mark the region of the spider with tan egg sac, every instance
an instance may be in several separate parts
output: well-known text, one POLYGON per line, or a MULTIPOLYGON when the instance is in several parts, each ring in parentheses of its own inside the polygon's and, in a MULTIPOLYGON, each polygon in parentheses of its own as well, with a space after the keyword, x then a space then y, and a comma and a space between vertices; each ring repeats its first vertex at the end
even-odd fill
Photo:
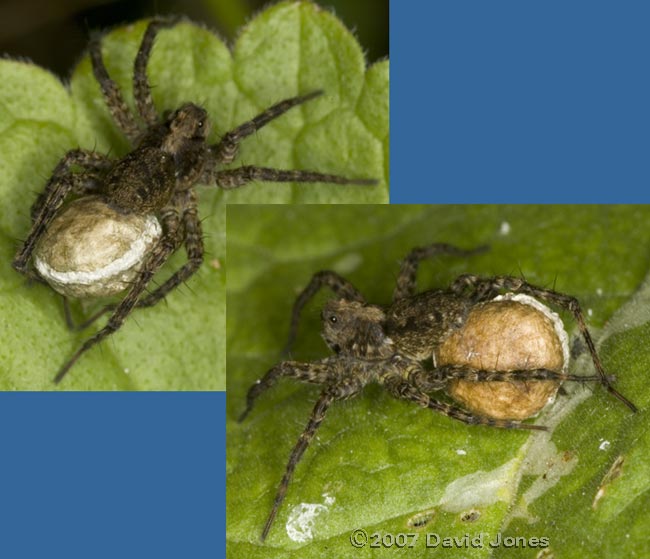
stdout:
POLYGON ((155 37, 161 29, 175 25, 181 18, 158 19, 148 24, 134 62, 133 89, 137 115, 130 111, 117 84, 108 74, 102 57, 100 36, 92 39, 89 49, 93 72, 112 117, 134 148, 119 160, 86 149, 73 149, 63 157, 31 209, 32 228, 13 259, 13 268, 31 278, 45 282, 64 296, 66 316, 69 320, 67 298, 104 297, 126 292, 119 303, 105 307, 80 326, 85 327, 104 314, 111 313, 106 325, 87 340, 58 371, 54 382, 59 382, 83 353, 119 329, 133 309, 153 306, 195 273, 203 261, 204 249, 195 188, 196 184, 215 185, 223 189, 239 188, 252 181, 324 183, 347 185, 373 185, 376 180, 349 178, 308 170, 284 170, 248 165, 226 170, 222 168, 236 159, 240 142, 289 110, 321 95, 322 91, 314 91, 279 102, 248 121, 225 133, 216 144, 207 143, 211 123, 204 108, 190 102, 160 116, 155 109, 147 74, 147 68, 155 37), (146 292, 154 275, 182 245, 188 261, 151 292, 146 292))
POLYGON ((443 254, 465 256, 483 252, 487 247, 465 250, 446 244, 434 244, 412 250, 402 263, 391 305, 381 306, 367 303, 362 295, 349 281, 332 271, 318 272, 297 298, 293 308, 287 353, 293 346, 303 308, 322 287, 329 287, 336 297, 326 303, 321 314, 323 338, 335 355, 313 362, 284 361, 273 367, 249 389, 245 408, 238 421, 244 420, 260 395, 284 377, 320 385, 322 390, 304 430, 292 451, 261 535, 262 541, 266 538, 280 509, 295 469, 333 402, 357 396, 369 383, 378 383, 392 396, 435 411, 467 424, 502 428, 545 431, 546 426, 520 422, 537 413, 552 399, 561 381, 598 382, 634 412, 637 407, 612 386, 612 378, 605 373, 577 301, 574 297, 530 284, 522 279, 510 276, 481 277, 473 275, 461 275, 446 289, 436 289, 416 293, 416 274, 421 260, 443 254), (568 342, 562 343, 564 329, 558 316, 541 302, 564 309, 571 313, 589 350, 597 375, 581 376, 568 374, 568 342), (464 408, 429 396, 435 391, 462 402, 464 408))

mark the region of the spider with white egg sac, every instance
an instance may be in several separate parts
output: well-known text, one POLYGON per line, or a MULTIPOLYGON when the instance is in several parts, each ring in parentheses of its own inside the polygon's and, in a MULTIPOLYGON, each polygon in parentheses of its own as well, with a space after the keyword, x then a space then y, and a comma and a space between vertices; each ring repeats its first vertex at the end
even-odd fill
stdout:
POLYGON ((156 19, 148 24, 134 62, 133 89, 137 115, 130 111, 117 84, 109 75, 103 62, 100 36, 92 39, 89 49, 93 72, 113 119, 132 145, 132 150, 119 160, 81 148, 69 151, 59 162, 41 194, 31 208, 32 228, 13 259, 13 268, 31 278, 47 283, 66 298, 106 297, 125 292, 119 303, 106 306, 81 326, 86 326, 105 313, 111 313, 106 325, 85 341, 56 374, 55 382, 59 383, 82 354, 119 329, 133 309, 153 306, 195 273, 203 261, 204 249, 195 188, 197 184, 213 185, 225 189, 239 188, 252 181, 327 183, 346 185, 373 185, 374 179, 354 179, 308 170, 284 170, 248 165, 226 170, 223 166, 235 160, 241 141, 289 110, 321 95, 323 91, 314 91, 279 102, 248 121, 227 132, 216 144, 207 143, 210 123, 206 110, 191 101, 160 116, 155 109, 146 70, 156 35, 163 28, 175 25, 181 18, 156 19), (153 291, 146 293, 154 275, 177 249, 185 248, 188 261, 153 291))
POLYGON ((533 285, 518 277, 461 275, 447 288, 416 293, 416 274, 421 260, 444 254, 463 256, 484 252, 487 247, 465 250, 447 244, 440 243, 413 249, 402 262, 391 304, 383 306, 368 303, 354 285, 334 271, 318 271, 294 302, 286 354, 292 347, 303 308, 321 288, 328 287, 336 296, 328 301, 321 312, 322 336, 333 355, 316 361, 304 362, 288 360, 275 365, 250 387, 240 422, 250 413, 258 397, 284 377, 320 386, 321 391, 305 427, 291 453, 261 535, 262 541, 267 537, 284 499, 295 469, 333 403, 360 395, 364 387, 372 383, 380 385, 393 397, 439 413, 466 424, 511 429, 546 431, 547 426, 520 422, 535 415, 552 400, 562 381, 598 382, 632 411, 637 411, 636 406, 613 387, 611 377, 605 373, 576 297, 533 285), (568 342, 561 319, 541 302, 564 309, 571 313, 587 346, 597 374, 585 376, 567 374, 569 353, 568 342), (445 395, 463 405, 447 402, 445 395))

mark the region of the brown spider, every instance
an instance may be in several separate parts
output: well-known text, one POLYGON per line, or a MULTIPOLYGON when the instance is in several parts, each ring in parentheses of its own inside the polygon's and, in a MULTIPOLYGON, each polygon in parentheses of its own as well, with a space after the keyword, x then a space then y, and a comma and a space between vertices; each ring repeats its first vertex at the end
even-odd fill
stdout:
POLYGON ((429 393, 437 391, 448 393, 450 383, 458 380, 476 382, 521 383, 532 381, 598 381, 634 412, 637 408, 611 385, 611 378, 605 374, 577 300, 571 296, 529 284, 522 279, 510 276, 479 277, 472 275, 461 275, 446 289, 431 290, 416 294, 416 274, 420 261, 438 254, 469 255, 484 251, 486 247, 470 250, 463 250, 447 244, 435 244, 412 250, 402 263, 390 306, 380 306, 367 303, 359 291, 348 281, 332 271, 319 271, 298 297, 293 308, 289 339, 286 351, 290 350, 296 335, 302 309, 321 287, 329 287, 337 297, 327 302, 321 314, 323 337, 334 355, 315 362, 284 361, 273 367, 248 390, 246 408, 239 418, 241 423, 251 410, 257 397, 273 385, 282 376, 324 386, 306 426, 292 451, 261 536, 262 541, 266 538, 283 501, 294 471, 332 402, 357 396, 367 384, 375 382, 381 385, 393 396, 441 413, 466 424, 543 431, 545 426, 477 414, 431 397, 429 393), (579 376, 537 367, 512 370, 491 370, 455 363, 436 366, 435 353, 445 340, 465 326, 471 312, 491 301, 503 291, 533 297, 571 312, 586 343, 598 375, 579 376))
POLYGON ((32 228, 13 260, 13 268, 31 278, 46 282, 63 295, 66 317, 70 326, 67 297, 102 297, 128 290, 119 304, 106 306, 80 327, 85 327, 107 311, 112 313, 105 326, 86 341, 60 369, 54 380, 58 383, 83 353, 120 328, 127 316, 136 308, 152 306, 196 272, 204 257, 201 225, 197 210, 196 184, 215 184, 222 189, 234 189, 253 181, 296 182, 321 182, 362 185, 376 184, 375 180, 350 178, 304 170, 281 170, 249 165, 227 170, 219 169, 235 159, 241 141, 290 109, 322 95, 320 90, 284 100, 228 132, 215 145, 207 142, 210 125, 206 109, 189 102, 160 117, 154 107, 146 71, 155 37, 160 29, 175 25, 181 18, 151 20, 146 29, 134 62, 133 85, 137 116, 130 112, 117 85, 108 74, 102 58, 100 37, 94 37, 89 47, 93 72, 114 120, 134 147, 125 157, 116 160, 95 152, 83 149, 70 150, 57 165, 43 192, 31 208, 32 228), (143 295, 156 272, 182 244, 187 254, 187 262, 151 293, 143 295), (76 199, 62 207, 70 195, 76 195, 76 199), (28 265, 32 259, 35 271, 28 265))

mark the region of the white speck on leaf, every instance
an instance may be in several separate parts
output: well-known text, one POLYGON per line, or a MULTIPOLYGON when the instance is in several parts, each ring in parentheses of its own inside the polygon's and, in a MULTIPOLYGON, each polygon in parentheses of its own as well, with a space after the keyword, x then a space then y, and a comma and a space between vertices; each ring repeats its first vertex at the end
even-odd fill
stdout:
POLYGON ((320 515, 329 511, 329 507, 333 505, 335 501, 334 497, 327 493, 323 493, 324 504, 314 503, 301 503, 293 508, 290 513, 285 527, 287 534, 291 540, 300 543, 310 542, 313 538, 313 531, 316 519, 320 515))
POLYGON ((511 225, 507 222, 505 221, 501 223, 499 233, 500 235, 504 236, 508 235, 511 231, 511 225))

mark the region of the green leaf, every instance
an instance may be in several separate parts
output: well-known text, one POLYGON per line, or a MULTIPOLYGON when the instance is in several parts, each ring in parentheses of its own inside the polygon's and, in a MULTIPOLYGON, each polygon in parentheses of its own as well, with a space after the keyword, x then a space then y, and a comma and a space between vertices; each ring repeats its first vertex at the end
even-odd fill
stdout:
MULTIPOLYGON (((135 312, 120 331, 82 357, 59 388, 73 390, 215 390, 225 386, 225 204, 259 202, 387 202, 388 62, 380 62, 367 71, 359 44, 337 19, 308 2, 280 3, 263 12, 243 29, 232 51, 210 31, 187 22, 161 32, 154 46, 148 70, 156 108, 161 112, 191 100, 206 107, 212 122, 211 141, 279 100, 315 89, 324 89, 326 95, 288 113, 243 142, 238 165, 243 163, 284 168, 305 168, 357 177, 377 177, 382 183, 374 187, 322 185, 253 184, 227 194, 212 187, 198 187, 207 254, 204 266, 191 280, 156 307, 135 312)), ((0 351, 0 389, 50 390, 55 372, 97 327, 71 334, 64 324, 59 296, 45 285, 30 285, 9 266, 19 242, 29 232, 29 208, 64 152, 78 146, 121 157, 130 147, 112 121, 85 56, 73 72, 68 88, 47 71, 25 62, 0 60, 0 125, 0 218, 0 311, 3 341, 0 351)), ((109 73, 119 84, 132 110, 132 63, 147 24, 146 20, 113 30, 103 40, 103 54, 109 73)), ((159 283, 185 260, 179 252, 154 281, 159 283)), ((90 313, 93 305, 75 306, 78 319, 90 313)))
MULTIPOLYGON (((650 279, 650 209, 646 206, 449 206, 243 207, 228 207, 228 253, 227 516, 228 555, 234 557, 371 557, 402 553, 409 557, 599 557, 646 556, 648 549, 648 444, 646 408, 650 395, 645 375, 650 366, 650 279), (581 387, 567 383, 555 404, 544 410, 537 421, 552 428, 548 435, 465 425, 392 398, 376 386, 369 386, 359 398, 334 404, 298 467, 271 533, 263 545, 259 538, 291 450, 305 426, 320 389, 286 380, 262 396, 245 422, 237 424, 249 386, 281 358, 293 301, 315 271, 332 268, 348 278, 374 303, 389 303, 400 261, 412 247, 443 241, 469 248, 488 243, 490 252, 466 258, 442 257, 420 267, 419 288, 444 287, 461 273, 523 275, 529 282, 575 295, 580 301, 607 370, 617 375, 617 387, 642 410, 633 414, 599 386, 581 387), (411 549, 353 548, 349 538, 354 528, 382 534, 414 533, 418 538, 411 549), (317 505, 310 541, 288 536, 287 525, 303 504, 317 505), (426 548, 426 533, 447 537, 485 534, 483 547, 426 548), (549 547, 489 547, 498 532, 504 537, 549 538, 549 547), (621 455, 620 475, 603 480, 621 455)), ((319 310, 330 294, 323 293, 305 309, 293 358, 313 361, 329 354, 320 337, 319 310)), ((574 343, 584 353, 570 366, 573 373, 594 373, 569 314, 562 313, 574 343)))

